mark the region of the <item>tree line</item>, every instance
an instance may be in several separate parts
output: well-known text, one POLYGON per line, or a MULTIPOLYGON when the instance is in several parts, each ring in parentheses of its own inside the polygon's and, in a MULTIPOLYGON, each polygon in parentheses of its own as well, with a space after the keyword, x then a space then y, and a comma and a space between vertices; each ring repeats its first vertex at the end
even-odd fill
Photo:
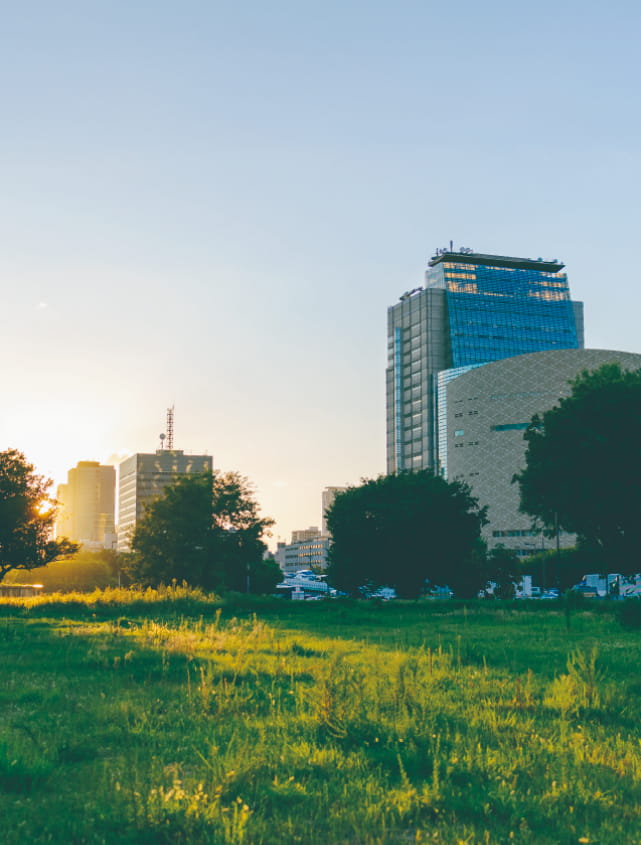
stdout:
MULTIPOLYGON (((534 417, 524 435, 527 446, 524 468, 513 477, 520 492, 521 510, 532 518, 532 526, 549 536, 561 529, 577 535, 577 548, 555 556, 555 583, 569 587, 586 571, 634 573, 640 569, 641 533, 641 370, 624 372, 618 364, 609 364, 571 380, 572 393, 552 409, 534 417)), ((414 597, 431 588, 447 586, 459 597, 474 596, 492 581, 499 596, 510 597, 523 571, 514 553, 500 547, 489 552, 481 536, 488 514, 462 482, 449 482, 424 470, 368 479, 338 495, 326 516, 332 539, 328 577, 333 586, 353 595, 385 585, 393 587, 399 596, 414 597)), ((214 472, 180 478, 148 505, 131 538, 131 553, 118 560, 119 573, 134 584, 149 585, 182 581, 214 591, 271 592, 282 574, 273 560, 264 560, 265 538, 273 521, 261 516, 250 482, 238 473, 214 472)), ((51 482, 39 475, 19 450, 0 451, 0 582, 11 569, 30 570, 75 554, 77 544, 50 536, 57 506, 49 492, 51 482)), ((529 565, 533 573, 545 577, 546 559, 540 557, 529 565)))

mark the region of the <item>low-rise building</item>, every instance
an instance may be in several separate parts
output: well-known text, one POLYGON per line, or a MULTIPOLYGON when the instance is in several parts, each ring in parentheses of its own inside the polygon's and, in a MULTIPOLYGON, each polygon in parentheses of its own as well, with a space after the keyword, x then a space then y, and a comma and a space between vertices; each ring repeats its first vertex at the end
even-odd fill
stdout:
POLYGON ((316 572, 322 572, 327 568, 330 542, 329 537, 320 535, 288 544, 279 541, 274 557, 284 574, 290 574, 302 569, 310 569, 316 572))

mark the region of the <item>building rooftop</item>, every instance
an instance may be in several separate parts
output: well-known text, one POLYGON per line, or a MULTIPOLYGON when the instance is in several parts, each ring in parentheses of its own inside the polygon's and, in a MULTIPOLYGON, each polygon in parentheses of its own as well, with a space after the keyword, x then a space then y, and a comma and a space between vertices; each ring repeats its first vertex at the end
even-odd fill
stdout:
POLYGON ((541 258, 534 259, 482 254, 467 250, 457 252, 453 250, 438 250, 428 263, 428 267, 433 267, 440 263, 447 262, 462 264, 471 264, 527 270, 536 270, 544 272, 559 272, 566 266, 556 259, 545 261, 541 258))

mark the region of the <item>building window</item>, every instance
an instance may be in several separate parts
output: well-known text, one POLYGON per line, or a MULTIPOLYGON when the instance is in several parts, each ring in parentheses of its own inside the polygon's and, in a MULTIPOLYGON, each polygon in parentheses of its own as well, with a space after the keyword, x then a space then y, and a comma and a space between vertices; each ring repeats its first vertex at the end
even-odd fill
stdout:
POLYGON ((454 435, 456 437, 464 436, 465 432, 463 429, 458 429, 460 430, 455 430, 454 435))
POLYGON ((491 430, 494 431, 520 430, 524 430, 528 427, 530 423, 516 423, 512 424, 503 424, 499 425, 491 426, 491 430))

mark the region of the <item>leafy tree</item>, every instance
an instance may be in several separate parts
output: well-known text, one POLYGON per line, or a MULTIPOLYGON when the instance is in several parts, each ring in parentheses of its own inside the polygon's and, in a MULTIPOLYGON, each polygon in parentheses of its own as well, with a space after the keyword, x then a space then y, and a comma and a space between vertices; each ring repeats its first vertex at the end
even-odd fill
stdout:
POLYGON ((552 533, 556 527, 577 534, 585 543, 601 550, 609 570, 630 573, 638 570, 641 545, 641 371, 622 371, 619 364, 607 364, 592 372, 585 372, 571 382, 573 393, 541 417, 536 414, 525 433, 527 443, 526 468, 513 478, 520 484, 521 510, 533 516, 536 522, 552 533))
POLYGON ((132 553, 126 565, 128 573, 134 581, 148 585, 178 581, 211 590, 269 591, 281 577, 280 569, 268 578, 261 558, 266 547, 261 539, 273 521, 259 516, 258 509, 249 481, 237 473, 215 472, 182 477, 165 489, 164 495, 150 502, 143 516, 137 523, 132 540, 132 553))
POLYGON ((383 476, 369 480, 338 495, 327 513, 327 521, 333 540, 330 552, 329 580, 333 585, 354 595, 364 586, 377 587, 385 585, 393 587, 400 597, 417 597, 424 588, 426 579, 435 585, 446 585, 469 568, 485 517, 485 509, 480 509, 466 486, 458 482, 449 483, 427 471, 383 476))
POLYGON ((134 580, 141 584, 155 586, 161 583, 169 584, 172 580, 186 581, 193 585, 212 589, 219 584, 221 577, 220 565, 211 565, 212 525, 211 505, 213 480, 211 474, 195 475, 181 477, 173 484, 166 487, 163 495, 149 502, 142 517, 137 521, 131 542, 132 554, 126 562, 125 567, 134 580))
POLYGON ((448 574, 447 584, 457 598, 464 599, 476 598, 481 590, 487 586, 490 579, 487 556, 487 545, 483 538, 479 537, 474 543, 471 550, 466 556, 463 564, 448 574))
POLYGON ((57 509, 55 501, 47 494, 52 482, 36 474, 35 470, 22 453, 12 448, 0 452, 0 582, 10 570, 31 570, 72 554, 79 548, 67 539, 52 540, 52 531, 57 509))

